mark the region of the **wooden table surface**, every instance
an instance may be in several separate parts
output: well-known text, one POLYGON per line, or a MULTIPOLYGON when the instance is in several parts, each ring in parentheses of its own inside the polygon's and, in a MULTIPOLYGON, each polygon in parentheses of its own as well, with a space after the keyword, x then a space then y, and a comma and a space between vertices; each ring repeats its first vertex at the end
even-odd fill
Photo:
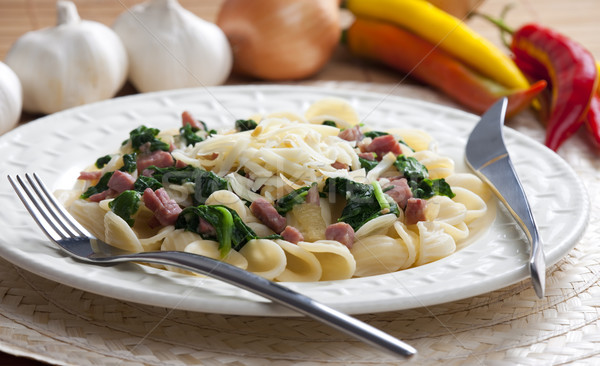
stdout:
MULTIPOLYGON (((514 7, 509 14, 507 24, 516 27, 527 22, 537 22, 550 27, 578 41, 590 50, 596 59, 600 60, 600 0, 489 0, 481 4, 480 11, 497 16, 507 3, 514 3, 514 7)), ((25 32, 54 25, 56 17, 54 0, 0 0, 0 61, 4 59, 12 44, 25 32)), ((349 81, 383 83, 401 83, 402 75, 384 68, 368 65, 352 58, 340 47, 330 62, 317 74, 309 79, 316 81, 349 81)), ((136 0, 74 0, 77 6, 82 19, 95 20, 111 26, 117 16, 131 6, 142 1, 136 0)), ((214 21, 223 0, 179 0, 183 6, 206 20, 214 21)), ((479 18, 467 20, 469 25, 491 41, 501 47, 499 32, 490 24, 479 18)), ((0 365, 40 365, 44 364, 25 357, 17 357, 0 352, 0 365)), ((231 76, 226 84, 236 84, 253 82, 236 76, 231 76)), ((119 94, 130 94, 136 92, 129 84, 119 94)), ((37 116, 22 115, 22 122, 25 123, 37 116)))

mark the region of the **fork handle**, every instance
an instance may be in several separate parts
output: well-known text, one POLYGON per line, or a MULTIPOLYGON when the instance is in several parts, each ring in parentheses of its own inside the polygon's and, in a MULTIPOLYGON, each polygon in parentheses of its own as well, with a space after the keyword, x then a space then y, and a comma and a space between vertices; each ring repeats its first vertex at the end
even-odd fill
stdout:
POLYGON ((215 278, 257 294, 319 321, 367 343, 406 358, 413 356, 417 353, 416 349, 398 339, 359 320, 267 279, 229 264, 207 257, 191 253, 172 251, 163 251, 159 252, 146 252, 122 255, 116 257, 106 258, 96 257, 90 258, 95 264, 100 260, 105 263, 127 262, 134 261, 171 265, 215 278))

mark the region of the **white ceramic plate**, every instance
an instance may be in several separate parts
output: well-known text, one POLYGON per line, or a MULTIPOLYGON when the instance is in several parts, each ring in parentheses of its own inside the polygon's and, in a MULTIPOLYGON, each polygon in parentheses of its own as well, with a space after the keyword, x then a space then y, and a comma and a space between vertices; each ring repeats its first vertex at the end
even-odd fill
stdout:
MULTIPOLYGON (((368 125, 382 129, 399 126, 424 128, 438 140, 440 153, 454 158, 458 171, 468 171, 463 162, 463 150, 467 135, 479 118, 474 115, 428 103, 374 93, 287 86, 246 86, 180 90, 139 95, 101 102, 58 113, 27 124, 0 137, 1 175, 31 172, 38 172, 52 190, 71 188, 79 172, 98 157, 115 151, 131 129, 143 124, 159 128, 178 127, 181 112, 186 109, 213 128, 223 124, 232 126, 234 120, 258 113, 285 111, 303 112, 311 102, 329 96, 345 97, 368 125)), ((212 279, 187 276, 133 264, 104 267, 78 263, 60 252, 39 230, 16 197, 5 176, 0 181, 0 255, 18 266, 45 277, 73 287, 115 298, 164 307, 215 313, 270 316, 296 315, 291 311, 247 292, 212 279)), ((347 313, 367 313, 398 310, 432 305, 470 297, 502 288, 528 277, 527 263, 529 247, 522 232, 501 206, 493 225, 469 246, 442 260, 419 267, 390 274, 349 280, 313 283, 284 283, 289 287, 347 313)), ((574 172, 561 158, 540 144, 513 130, 506 128, 505 137, 509 151, 530 200, 542 237, 548 265, 555 263, 573 247, 584 232, 589 214, 589 201, 583 185, 574 172)))

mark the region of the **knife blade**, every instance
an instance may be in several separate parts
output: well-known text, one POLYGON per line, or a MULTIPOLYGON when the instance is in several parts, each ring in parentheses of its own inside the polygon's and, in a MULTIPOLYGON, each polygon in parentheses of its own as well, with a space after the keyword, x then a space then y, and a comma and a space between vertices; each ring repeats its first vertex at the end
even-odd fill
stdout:
POLYGON ((546 267, 542 241, 524 190, 515 170, 505 145, 502 131, 508 102, 507 98, 502 98, 485 112, 478 123, 472 131, 468 139, 465 151, 465 159, 467 164, 491 189, 505 206, 525 233, 531 246, 530 256, 528 264, 531 278, 536 295, 540 298, 544 298, 545 286, 545 277, 546 267))

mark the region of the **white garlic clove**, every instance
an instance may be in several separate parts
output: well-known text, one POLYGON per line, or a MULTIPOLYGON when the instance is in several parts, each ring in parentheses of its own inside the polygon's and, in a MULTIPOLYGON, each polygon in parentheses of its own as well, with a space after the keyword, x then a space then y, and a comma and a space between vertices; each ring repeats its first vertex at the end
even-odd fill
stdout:
POLYGON ((113 25, 113 29, 121 38, 127 50, 130 62, 129 79, 139 92, 146 92, 182 88, 219 85, 225 82, 231 71, 233 61, 231 49, 226 36, 219 27, 198 17, 184 8, 175 0, 150 0, 133 7, 120 15, 113 25))
POLYGON ((128 65, 127 54, 123 45, 119 38, 109 27, 94 21, 81 20, 73 3, 68 1, 58 1, 57 6, 57 26, 28 32, 22 36, 13 44, 6 57, 6 62, 18 76, 23 88, 23 110, 34 113, 52 113, 68 108, 110 98, 116 94, 126 81, 128 65))
POLYGON ((15 127, 19 120, 21 114, 22 102, 22 89, 21 84, 16 74, 5 64, 0 61, 0 135, 15 127))

